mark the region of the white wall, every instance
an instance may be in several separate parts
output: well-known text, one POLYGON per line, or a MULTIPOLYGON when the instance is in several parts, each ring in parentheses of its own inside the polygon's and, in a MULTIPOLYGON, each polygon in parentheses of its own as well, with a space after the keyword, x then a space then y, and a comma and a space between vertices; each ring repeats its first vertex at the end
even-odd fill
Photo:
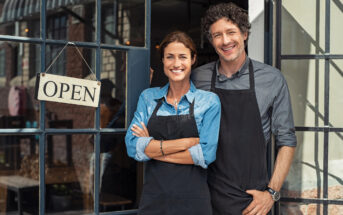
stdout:
POLYGON ((249 37, 248 46, 248 54, 251 58, 259 61, 264 62, 264 0, 249 0, 249 17, 251 25, 251 33, 249 37))

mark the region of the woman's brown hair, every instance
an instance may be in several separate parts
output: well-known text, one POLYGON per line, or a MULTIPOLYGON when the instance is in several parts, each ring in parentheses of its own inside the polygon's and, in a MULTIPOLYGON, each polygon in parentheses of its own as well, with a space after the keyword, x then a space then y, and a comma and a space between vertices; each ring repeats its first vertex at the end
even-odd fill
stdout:
POLYGON ((185 32, 179 31, 173 31, 165 36, 160 45, 159 50, 161 59, 163 59, 164 55, 164 51, 165 49, 170 43, 175 42, 179 42, 183 44, 184 44, 184 46, 190 50, 192 60, 196 55, 196 47, 193 41, 185 32))

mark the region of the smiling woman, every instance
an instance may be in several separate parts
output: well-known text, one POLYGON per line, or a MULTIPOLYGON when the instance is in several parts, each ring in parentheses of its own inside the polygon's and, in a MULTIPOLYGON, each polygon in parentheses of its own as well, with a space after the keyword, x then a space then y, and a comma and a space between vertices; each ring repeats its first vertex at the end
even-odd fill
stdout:
POLYGON ((164 72, 168 78, 169 82, 166 86, 147 89, 140 96, 134 118, 127 132, 125 140, 129 156, 139 161, 147 161, 145 171, 145 182, 139 207, 139 214, 174 214, 207 215, 212 213, 209 191, 207 184, 207 176, 206 169, 208 165, 214 161, 216 152, 219 129, 220 105, 218 97, 213 93, 196 89, 190 80, 191 68, 196 58, 196 51, 194 43, 189 36, 182 32, 176 31, 167 35, 160 45, 161 58, 164 66, 164 72), (170 211, 170 205, 174 207, 170 211))

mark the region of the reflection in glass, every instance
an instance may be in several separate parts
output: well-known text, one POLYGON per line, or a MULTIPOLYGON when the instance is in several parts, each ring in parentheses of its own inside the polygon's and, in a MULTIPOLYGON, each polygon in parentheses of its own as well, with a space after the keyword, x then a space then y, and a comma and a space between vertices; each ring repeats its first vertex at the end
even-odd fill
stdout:
POLYGON ((342 28, 336 26, 341 26, 341 21, 343 18, 343 12, 342 1, 333 1, 330 5, 330 32, 330 50, 331 54, 343 54, 343 45, 341 41, 341 39, 343 36, 343 32, 342 28))
POLYGON ((283 60, 281 66, 281 70, 285 77, 288 85, 291 96, 293 113, 295 124, 295 126, 323 126, 324 122, 324 79, 324 60, 283 60))
POLYGON ((47 38, 50 39, 64 40, 75 41, 90 42, 94 42, 95 28, 94 16, 95 12, 95 0, 85 0, 83 1, 47 1, 47 8, 48 12, 47 21, 47 38))
POLYGON ((10 0, 4 0, 0 2, 0 35, 22 36, 25 37, 40 37, 40 1, 34 1, 16 0, 18 1, 10 0))
POLYGON ((99 187, 100 193, 100 211, 111 211, 124 210, 136 208, 139 200, 139 196, 142 186, 142 181, 139 181, 143 173, 137 171, 141 166, 135 161, 127 156, 124 138, 126 134, 115 134, 107 135, 101 135, 100 174, 100 183, 99 187))
POLYGON ((58 212, 62 214, 69 212, 77 212, 80 214, 93 211, 93 179, 92 175, 94 171, 94 164, 92 159, 93 151, 93 135, 48 135, 47 137, 46 150, 47 148, 46 161, 45 181, 46 187, 46 197, 45 201, 46 205, 46 211, 49 213, 53 213, 58 212))
MULTIPOLYGON (((323 132, 296 132, 298 144, 296 150, 291 168, 282 188, 281 193, 281 197, 300 198, 318 199, 323 197, 323 170, 324 136, 323 132)), ((289 214, 289 210, 297 212, 296 214, 301 214, 300 211, 303 212, 311 209, 314 206, 312 204, 306 205, 301 205, 293 203, 282 203, 282 210, 285 214, 289 214)))
POLYGON ((330 89, 329 94, 330 92, 329 99, 329 123, 330 127, 343 127, 343 118, 341 117, 336 117, 341 115, 343 107, 343 93, 342 89, 343 81, 343 59, 341 60, 330 60, 330 89))
POLYGON ((145 0, 125 1, 117 1, 119 0, 108 1, 102 0, 102 26, 101 30, 102 38, 102 42, 108 44, 117 44, 133 46, 145 46, 145 0))
POLYGON ((21 212, 31 214, 38 214, 39 189, 39 161, 38 148, 39 136, 35 135, 22 135, 18 136, 0 136, 0 214, 18 214, 21 212))
POLYGON ((38 45, 25 43, 3 42, 0 45, 0 95, 1 99, 0 108, 0 128, 37 128, 39 119, 39 105, 38 101, 34 99, 35 78, 36 74, 40 69, 40 46, 38 45))
POLYGON ((101 128, 125 128, 125 107, 126 85, 126 53, 122 51, 102 50, 102 63, 101 82, 102 84, 101 89, 100 106, 101 124, 101 128))
POLYGON ((282 47, 282 54, 323 54, 325 50, 325 5, 320 1, 304 0, 299 2, 290 0, 283 0, 282 3, 282 25, 281 27, 282 39, 281 43, 282 47))
POLYGON ((343 189, 343 136, 343 132, 330 132, 329 135, 329 149, 328 160, 329 158, 328 165, 328 198, 337 200, 338 199, 342 199, 343 189))

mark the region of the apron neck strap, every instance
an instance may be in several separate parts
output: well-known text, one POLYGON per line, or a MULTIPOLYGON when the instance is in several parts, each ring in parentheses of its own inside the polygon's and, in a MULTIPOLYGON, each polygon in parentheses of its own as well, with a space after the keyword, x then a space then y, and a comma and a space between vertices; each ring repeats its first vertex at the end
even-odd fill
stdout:
POLYGON ((159 99, 157 104, 152 114, 152 116, 156 116, 158 109, 161 107, 163 98, 162 98, 160 99, 159 99))
POLYGON ((253 90, 253 92, 255 88, 254 75, 254 74, 252 62, 249 58, 249 80, 250 90, 253 90))
MULTIPOLYGON (((165 98, 160 98, 162 99, 159 99, 155 108, 151 116, 155 116, 157 115, 157 111, 158 111, 162 104, 162 102, 164 99, 165 98)), ((195 98, 190 105, 189 110, 189 114, 192 116, 194 116, 194 108, 195 98)))
MULTIPOLYGON (((254 74, 252 62, 249 58, 249 76, 250 90, 254 90, 255 86, 254 79, 254 74)), ((215 88, 216 78, 217 72, 216 68, 217 63, 215 63, 214 66, 212 73, 211 82, 211 90, 212 92, 215 88)))
POLYGON ((211 85, 211 91, 214 91, 215 87, 216 78, 217 72, 216 70, 217 66, 216 68, 217 62, 216 64, 215 62, 214 67, 212 70, 211 85))
POLYGON ((190 105, 189 109, 189 113, 192 117, 194 114, 194 105, 195 99, 193 99, 192 103, 190 105))

